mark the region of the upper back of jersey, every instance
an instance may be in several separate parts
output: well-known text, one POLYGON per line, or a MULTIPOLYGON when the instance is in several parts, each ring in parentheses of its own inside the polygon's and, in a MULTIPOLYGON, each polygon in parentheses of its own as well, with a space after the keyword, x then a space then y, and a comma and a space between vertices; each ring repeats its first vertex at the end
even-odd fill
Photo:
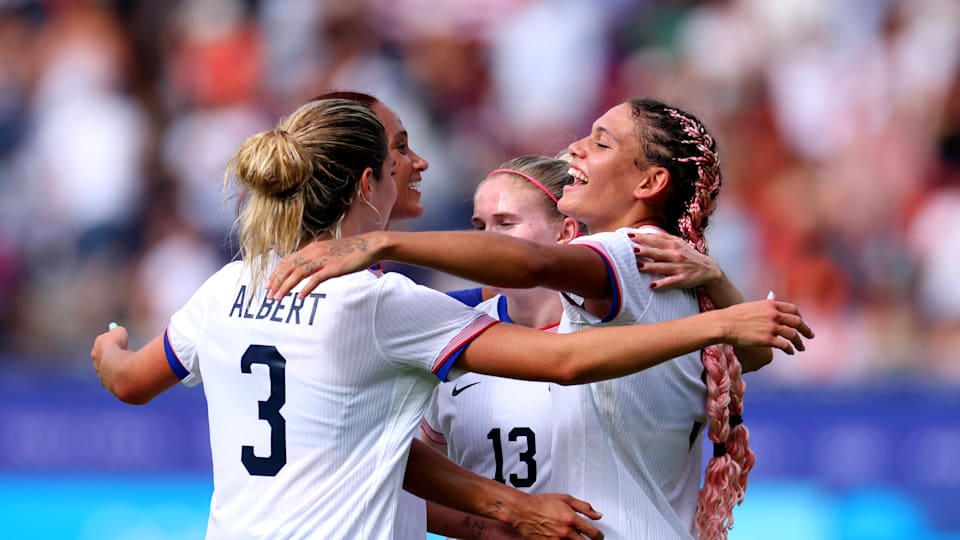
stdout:
MULTIPOLYGON (((554 488, 584 497, 605 515, 601 523, 607 538, 688 538, 693 532, 693 519, 696 508, 702 453, 699 435, 705 421, 705 386, 701 380, 702 365, 699 350, 626 377, 579 386, 554 389, 554 488)), ((580 330, 601 324, 624 325, 673 320, 700 312, 692 291, 672 289, 653 292, 650 287, 651 276, 638 272, 629 233, 657 230, 648 227, 589 235, 574 241, 596 250, 606 262, 614 290, 613 306, 606 318, 596 318, 583 309, 581 299, 564 293, 564 311, 560 333, 580 330)))
POLYGON ((379 277, 368 270, 324 282, 302 302, 292 293, 275 303, 251 291, 240 263, 231 263, 211 278, 171 320, 165 341, 172 367, 188 386, 202 381, 207 400, 215 485, 207 538, 391 538, 394 514, 409 445, 437 376, 430 372, 443 372, 460 346, 494 322, 490 318, 396 274, 379 277))

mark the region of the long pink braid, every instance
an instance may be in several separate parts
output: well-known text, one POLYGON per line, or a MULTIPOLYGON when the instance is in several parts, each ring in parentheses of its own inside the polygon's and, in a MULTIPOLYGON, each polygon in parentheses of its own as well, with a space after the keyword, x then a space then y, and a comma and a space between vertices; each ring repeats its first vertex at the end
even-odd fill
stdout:
MULTIPOLYGON (((756 458, 749 447, 749 432, 742 423, 743 397, 745 390, 741 366, 729 345, 710 346, 701 353, 706 375, 707 396, 706 407, 710 422, 708 436, 714 444, 714 456, 707 465, 703 486, 700 491, 695 523, 699 532, 699 538, 705 540, 726 539, 728 530, 733 526, 733 507, 742 502, 747 485, 747 478, 756 458)), ((679 162, 696 162, 698 175, 692 200, 687 203, 686 210, 679 221, 679 229, 682 237, 701 253, 707 254, 708 250, 703 232, 705 219, 714 211, 721 181, 719 160, 714 148, 713 138, 698 121, 676 110, 667 108, 667 113, 679 123, 686 137, 681 143, 695 146, 699 152, 695 156, 674 159, 679 162)), ((701 312, 714 309, 713 302, 701 287, 697 292, 701 312)))

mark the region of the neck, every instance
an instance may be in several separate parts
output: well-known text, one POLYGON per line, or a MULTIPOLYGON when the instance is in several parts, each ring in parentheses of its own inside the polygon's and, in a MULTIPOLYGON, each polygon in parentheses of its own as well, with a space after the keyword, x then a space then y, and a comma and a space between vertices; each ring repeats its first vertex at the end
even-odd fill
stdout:
MULTIPOLYGON (((363 208, 357 208, 355 204, 340 221, 339 226, 339 238, 345 238, 362 234, 368 232, 384 229, 386 224, 381 221, 373 212, 363 208)), ((329 240, 337 237, 337 224, 335 223, 330 226, 328 231, 316 238, 320 240, 329 240)), ((301 249, 310 243, 315 239, 305 239, 300 247, 301 249)))
POLYGON ((641 217, 639 218, 628 215, 620 219, 613 220, 608 222, 598 223, 587 223, 590 233, 607 232, 611 232, 624 227, 634 228, 638 228, 645 225, 652 225, 660 228, 665 229, 661 220, 653 216, 641 217))
POLYGON ((533 328, 541 328, 553 325, 559 322, 562 312, 562 306, 559 295, 556 291, 542 288, 527 289, 505 290, 501 292, 507 297, 507 308, 511 319, 517 324, 533 328))

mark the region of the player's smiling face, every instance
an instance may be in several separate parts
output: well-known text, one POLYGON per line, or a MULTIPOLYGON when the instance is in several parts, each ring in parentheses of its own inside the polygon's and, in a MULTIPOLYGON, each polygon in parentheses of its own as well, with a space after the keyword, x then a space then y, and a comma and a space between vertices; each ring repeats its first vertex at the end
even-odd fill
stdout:
POLYGON ((424 209, 420 202, 421 193, 420 189, 422 178, 421 173, 427 169, 429 165, 427 161, 413 151, 409 146, 408 135, 397 114, 387 106, 378 102, 372 108, 378 118, 384 125, 388 139, 388 150, 394 164, 388 175, 395 182, 397 194, 395 203, 391 213, 391 219, 405 219, 418 217, 423 214, 424 209))
POLYGON ((593 233, 618 228, 613 223, 617 216, 624 216, 635 203, 633 190, 644 174, 634 163, 642 154, 635 120, 629 103, 623 103, 609 110, 595 122, 589 135, 571 144, 568 149, 572 157, 570 173, 575 179, 574 183, 565 187, 558 206, 561 212, 586 224, 593 233))

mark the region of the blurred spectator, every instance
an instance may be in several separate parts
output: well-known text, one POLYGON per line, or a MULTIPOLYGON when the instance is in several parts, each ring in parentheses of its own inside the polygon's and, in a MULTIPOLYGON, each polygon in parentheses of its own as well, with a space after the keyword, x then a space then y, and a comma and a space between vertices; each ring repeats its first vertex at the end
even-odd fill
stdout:
MULTIPOLYGON (((425 216, 405 228, 467 228, 473 190, 486 169, 515 153, 555 153, 588 130, 590 119, 630 94, 658 97, 698 113, 720 136, 726 187, 710 235, 713 252, 750 298, 772 291, 799 304, 819 333, 802 360, 777 362, 758 376, 793 383, 875 381, 904 375, 960 381, 960 288, 950 281, 960 257, 960 17, 960 5, 952 0, 827 1, 695 0, 650 1, 524 0, 326 0, 319 2, 232 0, 174 1, 162 9, 147 0, 42 2, 25 0, 0 5, 0 350, 25 359, 85 356, 90 336, 109 319, 122 317, 134 328, 156 328, 211 269, 231 257, 232 195, 220 191, 226 159, 245 137, 274 123, 277 112, 332 88, 372 92, 398 111, 416 145, 432 163, 423 183, 425 216)), ((415 272, 416 278, 444 288, 451 282, 429 272, 415 272)))

